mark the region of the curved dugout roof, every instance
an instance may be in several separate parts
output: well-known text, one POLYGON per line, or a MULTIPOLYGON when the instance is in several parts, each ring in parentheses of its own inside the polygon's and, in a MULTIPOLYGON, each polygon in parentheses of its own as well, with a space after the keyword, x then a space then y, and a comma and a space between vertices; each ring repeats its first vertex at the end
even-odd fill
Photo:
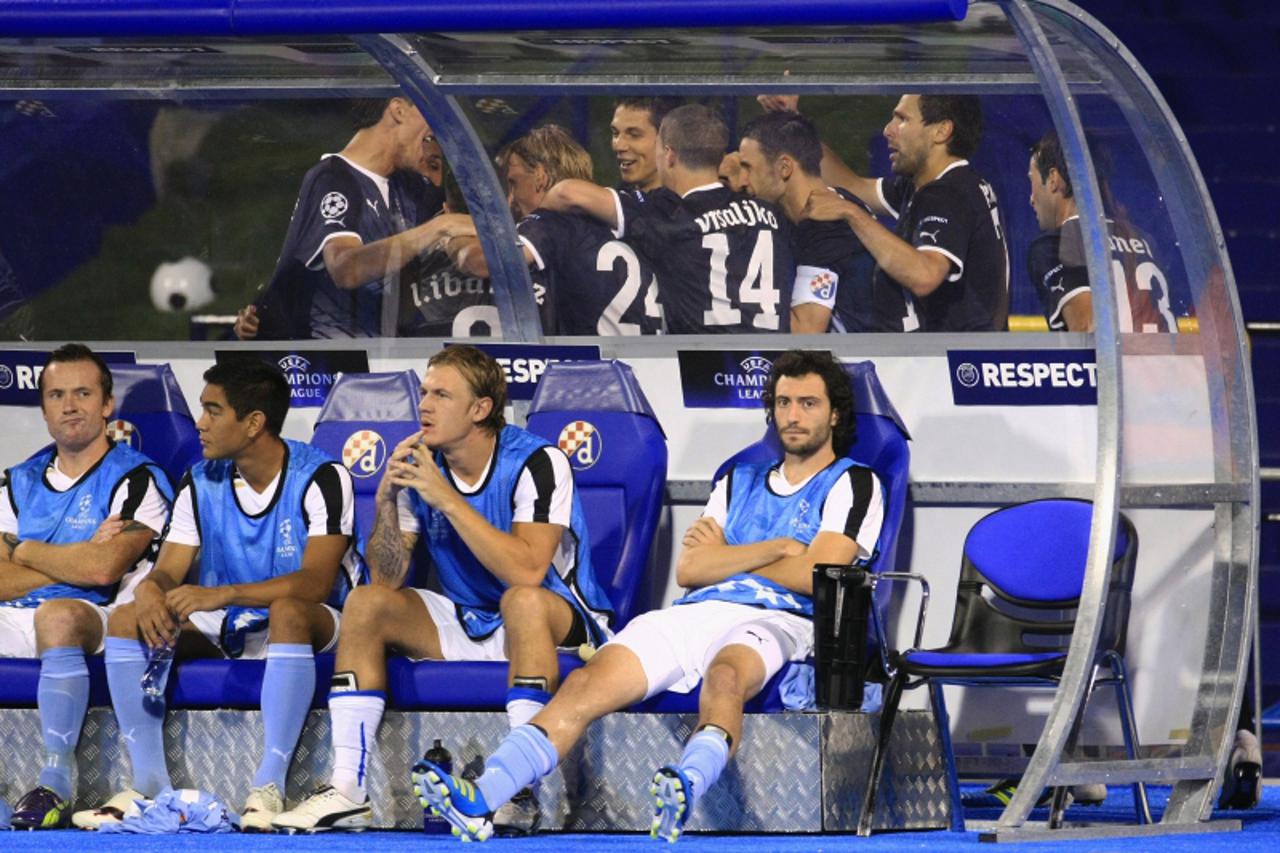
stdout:
MULTIPOLYGON (((1105 771, 1109 781, 1175 781, 1165 824, 1188 824, 1208 818, 1218 769, 1225 763, 1241 694, 1256 602, 1257 490, 1256 432, 1240 311, 1220 229, 1186 139, 1150 79, 1113 35, 1067 0, 847 0, 843 2, 531 0, 527 2, 308 2, 304 0, 147 0, 136 2, 9 0, 0 14, 0 91, 119 97, 132 91, 153 98, 177 90, 189 99, 252 93, 277 97, 316 91, 364 94, 391 92, 385 71, 420 104, 439 134, 483 233, 507 337, 537 341, 542 335, 502 191, 461 96, 488 92, 807 93, 976 92, 1014 106, 995 115, 1012 125, 1028 117, 1017 97, 1043 99, 1033 112, 1058 130, 1078 190, 1091 286, 1097 331, 1091 340, 1054 337, 1047 346, 1094 346, 1098 377, 1096 481, 1084 493, 1096 506, 1083 608, 1064 681, 1026 780, 1000 823, 1008 831, 1023 824, 1042 784, 1081 782, 1105 771), (1117 514, 1121 505, 1210 508, 1216 514, 1211 611, 1190 742, 1176 757, 1086 766, 1061 762, 1069 719, 1081 698, 1097 632, 1117 514), (1142 360, 1172 355, 1200 357, 1190 382, 1204 387, 1211 409, 1211 436, 1203 473, 1152 480, 1125 468, 1121 439, 1142 427, 1142 413, 1125 409, 1121 381, 1184 382, 1143 375, 1142 360), (1113 288, 1105 192, 1124 190, 1169 254, 1199 328, 1199 335, 1140 335, 1126 325, 1123 288, 1113 288), (257 47, 297 34, 317 37, 334 50, 305 56, 257 50, 251 62, 233 50, 198 53, 157 50, 146 39, 205 41, 232 46, 249 37, 257 47), (1088 146, 1106 141, 1122 161, 1101 182, 1088 146), (49 40, 72 40, 96 61, 68 62, 49 40)), ((940 353, 975 339, 944 336, 833 341, 839 354, 940 353)), ((1034 495, 1011 483, 967 493, 977 503, 1034 495)), ((1006 168, 1025 169, 1025 148, 1015 148, 1006 168)), ((1022 346, 989 336, 982 343, 996 347, 1022 346)), ((1176 444, 1178 436, 1158 434, 1155 443, 1176 444)), ((725 339, 725 346, 757 344, 725 339)))
POLYGON ((708 27, 901 23, 962 19, 967 0, 796 0, 782 5, 772 0, 741 0, 728 4, 712 0, 439 0, 428 4, 402 0, 349 0, 329 3, 312 0, 57 0, 10 0, 0 11, 0 34, 19 37, 184 36, 260 36, 341 33, 444 31, 497 31, 517 29, 570 29, 665 27, 708 27))

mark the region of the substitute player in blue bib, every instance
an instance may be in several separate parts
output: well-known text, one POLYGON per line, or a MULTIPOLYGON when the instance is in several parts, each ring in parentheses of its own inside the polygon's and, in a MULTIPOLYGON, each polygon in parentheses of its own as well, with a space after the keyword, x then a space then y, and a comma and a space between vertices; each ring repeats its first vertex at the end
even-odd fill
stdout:
POLYGON ((698 725, 679 760, 656 770, 650 790, 655 796, 654 836, 675 841, 699 798, 718 778, 741 737, 743 706, 786 662, 805 659, 813 648, 812 569, 816 563, 849 563, 875 552, 883 515, 882 489, 872 471, 842 456, 854 439, 853 400, 847 373, 829 354, 792 351, 776 359, 764 397, 767 415, 784 447, 783 457, 771 464, 738 464, 717 482, 702 517, 686 532, 677 565, 677 580, 692 591, 669 608, 645 614, 632 621, 581 669, 573 672, 542 712, 512 731, 485 763, 486 771, 473 785, 425 761, 414 768, 414 783, 424 804, 444 815, 466 839, 482 840, 492 833, 491 814, 517 790, 549 774, 595 719, 665 690, 689 691, 702 681, 698 725))
POLYGON ((585 181, 564 181, 550 189, 542 205, 550 210, 588 214, 604 223, 654 264, 668 333, 716 333, 785 332, 790 330, 792 286, 795 273, 789 221, 773 206, 727 188, 719 182, 718 170, 728 143, 728 127, 708 108, 701 105, 684 105, 669 112, 661 124, 658 170, 664 187, 651 193, 610 190, 585 181))
POLYGON ((352 338, 396 334, 398 299, 383 299, 396 292, 400 271, 418 256, 447 237, 461 218, 434 215, 441 208, 442 191, 422 176, 433 171, 430 157, 440 153, 433 134, 416 107, 405 97, 366 102, 354 113, 355 134, 341 152, 326 155, 305 175, 275 272, 257 302, 241 311, 235 328, 239 338, 352 338))
MULTIPOLYGON (((842 223, 804 219, 804 208, 812 192, 827 188, 821 177, 822 144, 814 124, 801 114, 789 111, 767 112, 749 122, 742 131, 737 161, 738 175, 752 196, 777 205, 796 226, 793 233, 796 270, 791 309, 791 331, 798 333, 873 331, 872 273, 876 263, 856 236, 842 223)), ((834 190, 851 203, 861 204, 845 190, 834 190)))
MULTIPOLYGON (((517 222, 517 233, 526 262, 530 265, 536 300, 540 307, 545 335, 648 335, 662 332, 662 316, 656 277, 648 260, 592 217, 553 212, 540 207, 550 187, 565 179, 591 180, 592 158, 564 129, 554 124, 537 128, 500 151, 498 161, 508 186, 508 204, 517 222)), ((476 238, 450 240, 450 252, 460 267, 476 276, 488 276, 488 267, 476 238)))
POLYGON ((165 473, 146 456, 109 439, 105 427, 114 407, 112 374, 101 358, 81 344, 68 344, 52 352, 38 380, 42 414, 54 443, 5 472, 0 501, 0 656, 42 659, 37 697, 46 758, 37 786, 19 799, 11 821, 16 828, 47 829, 66 827, 70 819, 74 754, 89 701, 89 676, 84 655, 101 652, 110 607, 131 597, 134 584, 150 569, 158 537, 167 522, 172 491, 165 473), (119 535, 103 536, 103 525, 119 535))
POLYGON ((338 640, 340 603, 359 580, 357 558, 352 546, 353 492, 349 472, 318 449, 279 436, 289 406, 290 390, 282 374, 273 366, 248 357, 216 365, 205 372, 198 429, 205 459, 191 468, 180 487, 171 521, 152 572, 137 588, 134 602, 112 612, 106 646, 107 677, 119 727, 125 733, 133 772, 132 789, 119 793, 100 809, 75 813, 75 824, 89 829, 117 819, 134 800, 153 797, 170 785, 163 740, 164 699, 145 695, 140 682, 156 649, 173 649, 178 657, 266 658, 261 699, 264 733, 263 754, 241 813, 243 829, 266 830, 283 807, 286 773, 315 691, 314 651, 329 651, 338 640), (197 583, 185 582, 194 566, 197 583))
POLYGON ((453 346, 432 356, 422 383, 421 431, 403 440, 391 455, 376 497, 376 522, 366 550, 373 583, 357 590, 348 601, 330 698, 334 754, 332 780, 299 807, 276 818, 276 827, 289 830, 363 829, 373 819, 367 792, 368 759, 386 703, 386 658, 390 647, 413 658, 510 661, 507 711, 512 727, 519 727, 543 707, 558 683, 557 647, 597 646, 607 638, 612 606, 591 571, 586 526, 567 458, 558 448, 504 421, 506 387, 503 371, 494 359, 471 346, 453 346), (424 538, 444 594, 404 585, 417 539, 424 538))

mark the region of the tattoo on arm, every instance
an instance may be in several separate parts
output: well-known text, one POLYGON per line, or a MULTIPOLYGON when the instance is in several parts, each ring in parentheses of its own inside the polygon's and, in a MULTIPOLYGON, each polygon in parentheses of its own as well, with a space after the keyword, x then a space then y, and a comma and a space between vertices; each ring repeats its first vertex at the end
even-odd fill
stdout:
POLYGON ((0 540, 6 550, 5 554, 5 558, 12 561, 14 551, 20 542, 19 538, 15 533, 7 532, 0 535, 0 540))
POLYGON ((123 533, 128 533, 142 531, 146 531, 155 534, 150 527, 136 520, 132 520, 120 531, 123 533))
POLYGON ((404 545, 397 517, 397 507, 394 501, 387 501, 378 506, 374 527, 367 544, 367 562, 375 576, 389 583, 396 583, 403 577, 408 557, 404 545))

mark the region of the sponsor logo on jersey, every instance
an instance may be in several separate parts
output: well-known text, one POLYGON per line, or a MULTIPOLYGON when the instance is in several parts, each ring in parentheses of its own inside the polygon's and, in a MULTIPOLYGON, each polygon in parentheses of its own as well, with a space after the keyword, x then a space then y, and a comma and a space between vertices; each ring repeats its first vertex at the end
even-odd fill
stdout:
POLYGON ((326 194, 320 202, 319 210, 321 217, 327 221, 338 221, 349 210, 349 204, 345 195, 339 192, 334 191, 326 194))
POLYGON ((106 424, 105 432, 109 440, 115 443, 125 444, 135 450, 142 451, 142 441, 141 434, 133 423, 123 419, 115 419, 106 424))
POLYGON ((579 420, 568 423, 561 431, 558 440, 558 447, 568 456, 572 469, 580 471, 585 470, 593 466, 601 457, 603 450, 603 441, 599 430, 590 422, 579 420))
POLYGON ((947 353, 952 380, 953 400, 956 405, 1097 405, 1097 370, 1094 350, 954 350, 947 353))
POLYGON ((373 476, 381 470, 387 458, 386 446, 381 436, 375 430, 357 430, 351 434, 344 443, 342 450, 342 461, 354 476, 364 478, 373 476))

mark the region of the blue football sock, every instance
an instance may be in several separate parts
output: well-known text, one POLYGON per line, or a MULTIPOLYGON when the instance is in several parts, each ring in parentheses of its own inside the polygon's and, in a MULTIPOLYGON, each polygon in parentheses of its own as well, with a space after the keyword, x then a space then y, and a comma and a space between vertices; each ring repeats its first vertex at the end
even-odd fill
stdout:
POLYGON ((283 796, 286 789, 287 772, 314 695, 316 676, 313 650, 310 644, 269 643, 260 701, 264 730, 264 748, 262 758, 251 785, 257 787, 274 783, 283 796))
POLYGON ((78 647, 58 647, 44 650, 38 685, 38 705, 42 728, 45 753, 45 763, 37 783, 56 792, 62 800, 72 799, 71 769, 75 759, 75 750, 88 706, 89 677, 83 651, 78 647))
POLYGON ((145 697, 140 686, 140 680, 147 666, 148 652, 144 643, 130 639, 107 637, 105 645, 106 674, 118 725, 129 752, 133 773, 133 788, 147 797, 154 797, 170 785, 165 759, 163 732, 165 705, 163 698, 155 699, 145 697))
POLYGON ((679 769, 688 777, 694 788, 693 793, 694 798, 702 796, 718 779, 727 764, 730 753, 730 746, 724 734, 718 729, 704 729, 694 734, 687 743, 678 764, 679 769))
POLYGON ((520 790, 540 780, 552 771, 558 763, 560 758, 554 746, 540 728, 532 725, 523 725, 512 730, 485 763, 485 771, 475 783, 490 808, 496 809, 507 802, 520 790))

